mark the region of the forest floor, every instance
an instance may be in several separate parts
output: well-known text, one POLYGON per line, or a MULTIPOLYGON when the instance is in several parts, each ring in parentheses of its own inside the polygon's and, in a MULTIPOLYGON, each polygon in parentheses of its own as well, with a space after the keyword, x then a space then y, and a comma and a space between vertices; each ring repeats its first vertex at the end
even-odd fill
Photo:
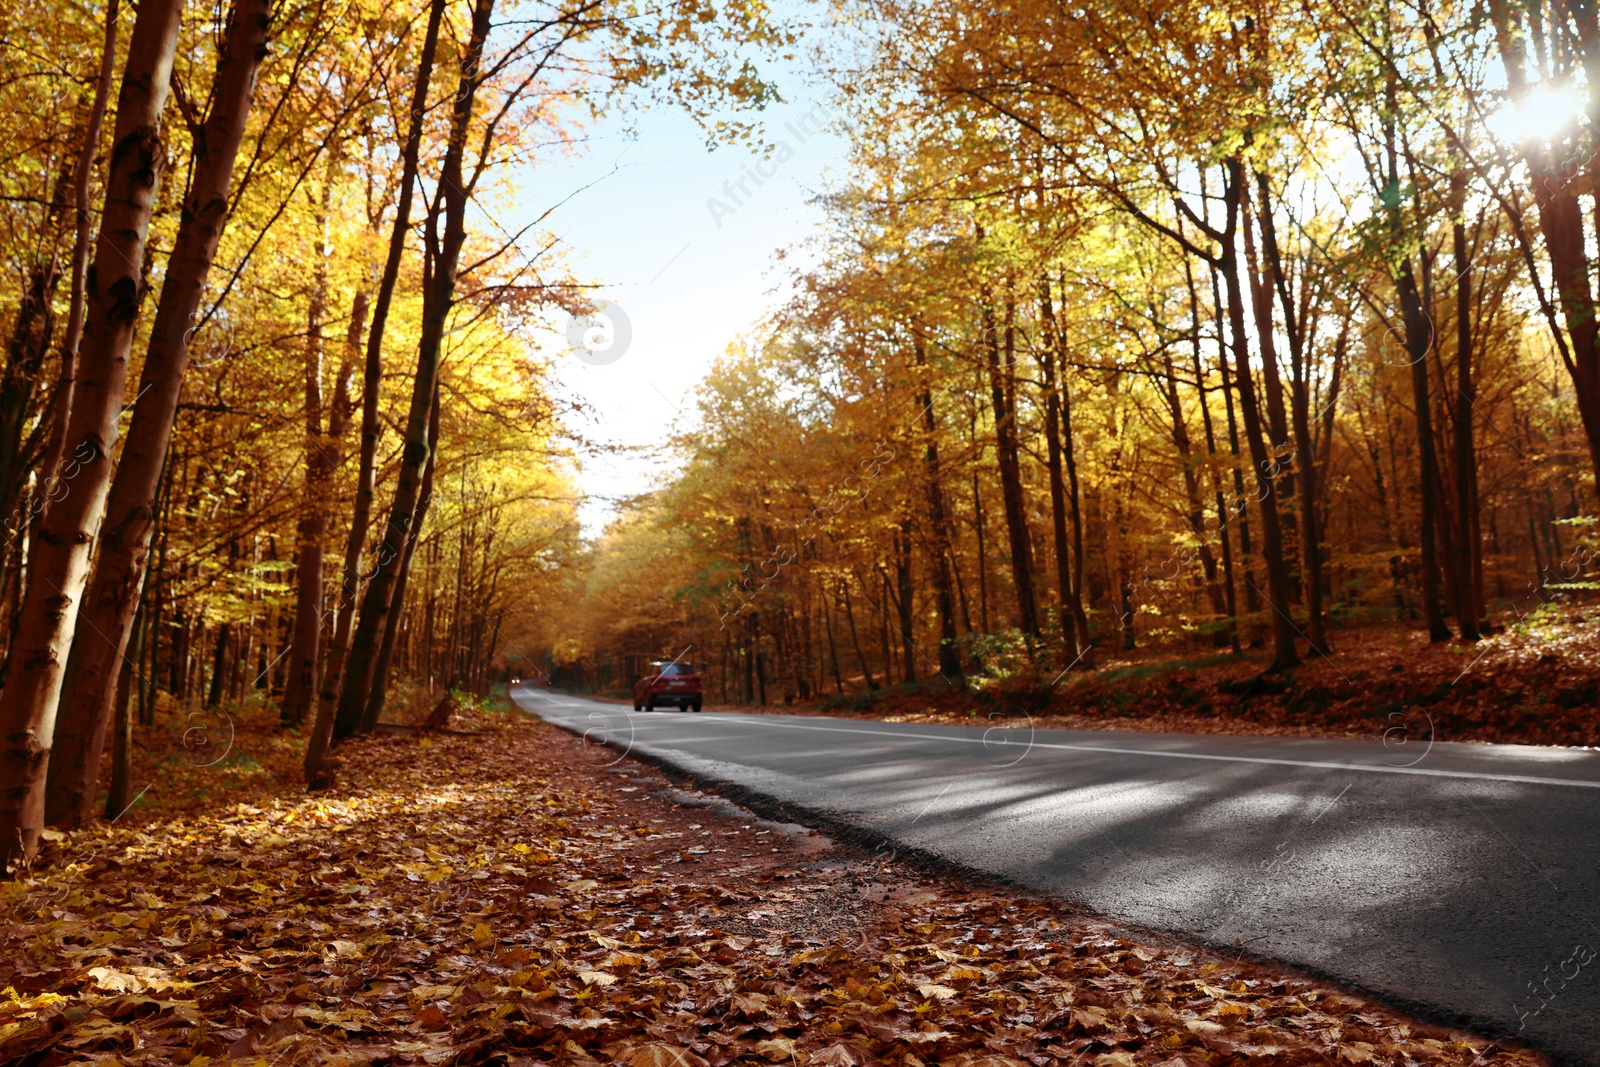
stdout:
POLYGON ((452 724, 471 735, 376 737, 343 746, 335 788, 309 796, 299 786, 298 748, 261 708, 226 714, 226 752, 220 723, 176 724, 140 752, 135 780, 153 782, 118 820, 50 839, 36 866, 0 889, 0 1062, 11 1064, 337 1064, 620 1063, 635 1067, 705 1067, 733 1063, 970 1067, 1438 1064, 1485 1067, 1544 1063, 1528 1051, 1415 1021, 1314 979, 1113 924, 1061 904, 895 864, 791 825, 771 823, 552 727, 503 712, 470 711, 452 724), (209 730, 214 749, 179 730, 209 730))
POLYGON ((1600 746, 1600 611, 1592 606, 1543 613, 1475 643, 1432 643, 1414 626, 1385 625, 1331 631, 1332 656, 1307 653, 1302 666, 1281 674, 1264 674, 1271 658, 1264 649, 1248 649, 1240 658, 1221 650, 1154 648, 1129 652, 1100 649, 1095 671, 1076 670, 959 689, 937 679, 866 691, 858 676, 846 680, 846 692, 817 701, 759 707, 707 704, 708 709, 952 724, 1030 725, 1036 728, 1242 734, 1315 737, 1382 736, 1391 744, 1425 740, 1600 746))

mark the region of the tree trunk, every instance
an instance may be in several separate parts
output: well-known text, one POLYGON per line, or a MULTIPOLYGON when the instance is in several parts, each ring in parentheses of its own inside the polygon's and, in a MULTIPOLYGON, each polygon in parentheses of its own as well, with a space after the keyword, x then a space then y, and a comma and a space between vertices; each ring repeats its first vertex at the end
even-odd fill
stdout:
POLYGON ((47 512, 31 551, 28 582, 10 651, 10 668, 0 700, 0 842, 0 871, 35 854, 44 814, 44 786, 55 730, 56 706, 88 567, 91 546, 104 509, 131 344, 144 288, 143 268, 146 236, 164 160, 158 125, 168 93, 182 0, 145 0, 138 10, 121 87, 100 233, 88 283, 87 342, 80 369, 82 379, 69 417, 67 438, 73 449, 55 482, 65 493, 47 512))
MULTIPOLYGON (((1472 374, 1473 344, 1472 317, 1472 271, 1464 218, 1458 214, 1452 228, 1456 294, 1458 388, 1455 403, 1455 472, 1457 503, 1457 528, 1455 542, 1457 581, 1461 595, 1458 614, 1462 639, 1473 641, 1480 639, 1480 626, 1485 616, 1481 576, 1482 551, 1478 528, 1479 501, 1473 423, 1477 389, 1472 374)), ((1458 211, 1464 211, 1465 173, 1458 171, 1452 178, 1452 190, 1458 211)))
POLYGON ((963 678, 956 632, 950 560, 952 550, 949 519, 943 490, 938 448, 938 422, 929 381, 924 341, 920 332, 914 331, 913 349, 920 378, 919 399, 926 442, 924 450, 924 473, 930 520, 932 575, 940 631, 938 659, 940 675, 947 681, 959 684, 963 678))
POLYGON ((237 0, 219 61, 210 113, 197 136, 191 186, 183 203, 182 219, 167 266, 128 436, 107 501, 93 581, 83 606, 84 618, 72 640, 69 675, 61 703, 62 738, 51 780, 47 817, 51 822, 74 827, 92 816, 91 804, 119 661, 126 646, 148 557, 158 485, 166 458, 187 361, 191 329, 229 212, 228 192, 270 26, 272 0, 237 0))
POLYGON ((382 345, 388 316, 410 226, 410 216, 419 164, 420 147, 427 111, 427 96, 436 56, 438 35, 447 0, 430 0, 429 18, 417 62, 417 74, 410 103, 408 135, 402 151, 402 173, 397 197, 396 214, 384 267, 373 304, 372 325, 367 339, 362 402, 362 424, 356 496, 346 548, 339 616, 323 672, 316 723, 307 744, 305 766, 308 783, 325 780, 323 762, 334 731, 354 622, 360 569, 373 504, 377 440, 380 434, 379 407, 382 367, 382 345))
MULTIPOLYGON (((9 340, 5 371, 0 377, 0 514, 16 514, 19 531, 24 522, 22 510, 16 507, 25 487, 27 469, 31 466, 31 440, 25 442, 25 430, 32 419, 39 374, 53 337, 56 317, 53 303, 61 272, 59 248, 67 206, 67 195, 74 176, 73 157, 62 155, 60 172, 55 179, 43 222, 41 240, 28 265, 9 340)), ((91 113, 85 129, 94 123, 91 113)), ((8 539, 6 549, 13 548, 8 539)))
POLYGON ((94 100, 73 177, 75 238, 71 266, 71 285, 67 325, 60 353, 60 366, 50 412, 50 433, 40 468, 39 484, 46 484, 54 478, 65 451, 66 436, 84 320, 87 291, 87 275, 92 235, 90 191, 114 74, 120 10, 120 0, 108 0, 100 69, 97 76, 94 100))
POLYGON ((215 708, 220 706, 223 696, 228 652, 233 630, 232 621, 225 621, 218 628, 212 663, 212 669, 205 704, 206 708, 215 708))
POLYGON ((1235 237, 1241 219, 1244 181, 1243 166, 1237 156, 1226 160, 1227 182, 1224 193, 1227 213, 1227 227, 1222 244, 1220 270, 1226 287, 1236 386, 1250 454, 1255 465, 1258 484, 1264 484, 1264 491, 1259 492, 1264 555, 1268 580, 1268 600, 1273 613, 1274 657, 1270 670, 1281 671, 1300 664, 1295 642, 1295 629, 1290 613, 1288 572, 1283 553, 1283 539, 1276 498, 1271 487, 1276 468, 1269 451, 1249 365, 1248 346, 1235 237))
POLYGON ((1432 324, 1424 309, 1411 267, 1408 262, 1394 271, 1394 282, 1402 311, 1405 347, 1410 361, 1410 375, 1418 449, 1420 497, 1419 543, 1421 555, 1421 579, 1425 618, 1431 642, 1447 641, 1452 635, 1444 620, 1437 555, 1440 481, 1437 460, 1426 359, 1433 342, 1432 324))
POLYGON ((901 642, 903 681, 912 682, 916 678, 913 598, 911 522, 903 518, 895 543, 896 555, 895 564, 898 614, 901 642))
MULTIPOLYGON (((324 434, 323 415, 324 329, 328 303, 327 225, 340 154, 336 145, 329 155, 328 171, 317 210, 313 278, 309 302, 304 371, 305 473, 303 515, 297 526, 296 606, 287 683, 279 714, 284 727, 301 725, 316 689, 323 613, 323 564, 332 490, 332 477, 342 458, 342 444, 331 425, 324 434)), ((338 372, 346 393, 354 365, 348 343, 338 372)), ((357 294, 358 305, 365 295, 357 294)), ((353 310, 352 325, 358 317, 353 310)))
POLYGON ((430 218, 426 235, 432 272, 425 282, 419 351, 398 483, 375 574, 368 585, 352 644, 334 725, 334 737, 346 737, 360 729, 364 709, 373 684, 380 640, 403 563, 405 543, 414 534, 407 527, 416 509, 421 480, 430 455, 428 427, 446 322, 454 303, 456 272, 465 234, 466 189, 463 168, 465 147, 480 74, 479 67, 495 0, 476 0, 470 38, 461 57, 461 75, 453 106, 450 133, 439 182, 438 204, 430 218), (445 224, 441 241, 436 218, 442 213, 445 224))
POLYGON ((130 702, 133 679, 133 660, 125 657, 119 670, 114 702, 113 756, 109 789, 103 811, 105 819, 114 820, 128 806, 131 781, 132 723, 130 702))
POLYGON ((423 476, 417 509, 412 516, 400 570, 394 588, 393 603, 383 637, 374 673, 374 682, 363 712, 361 732, 370 732, 377 724, 384 708, 392 660, 403 616, 404 598, 416 545, 430 505, 435 474, 440 423, 440 394, 436 387, 429 419, 428 441, 429 455, 423 476))
POLYGON ((1072 525, 1072 563, 1070 604, 1080 645, 1077 651, 1078 662, 1085 670, 1094 670, 1096 661, 1084 601, 1084 572, 1085 568, 1084 527, 1081 487, 1076 459, 1071 387, 1064 352, 1060 352, 1060 440, 1067 477, 1068 500, 1072 525))
POLYGON ((980 601, 980 613, 984 634, 991 632, 987 577, 986 526, 980 490, 979 473, 975 468, 971 474, 975 532, 977 547, 977 561, 980 601))
POLYGON ((1041 275, 1038 281, 1038 301, 1043 341, 1036 358, 1041 371, 1045 405, 1045 435, 1047 447, 1047 466, 1051 503, 1052 530, 1059 604, 1059 623, 1063 639, 1064 663, 1073 662, 1087 644, 1087 634, 1079 631, 1073 609, 1072 555, 1068 536, 1067 495, 1064 476, 1061 435, 1061 396, 1057 389, 1055 369, 1056 354, 1062 343, 1061 333, 1056 319, 1048 275, 1041 275))
MULTIPOLYGON (((1310 373, 1309 357, 1305 349, 1307 326, 1299 318, 1292 296, 1278 241, 1269 201, 1270 187, 1266 173, 1257 173, 1259 213, 1264 249, 1283 310, 1291 363, 1291 413, 1294 442, 1294 474, 1298 476, 1301 521, 1300 554, 1304 569, 1304 596, 1308 618, 1308 645, 1324 657, 1332 652, 1325 631, 1322 595, 1323 562, 1317 511, 1316 463, 1310 425, 1308 378, 1310 373)), ((1345 343, 1341 334, 1340 345, 1345 343)))
POLYGON ((877 690, 877 686, 864 655, 853 613, 852 601, 848 579, 841 579, 841 586, 848 624, 852 641, 864 678, 867 691, 877 690))
POLYGON ((1019 627, 1030 641, 1039 634, 1039 626, 1032 577, 1032 553, 1020 473, 1019 452, 1014 409, 1006 387, 1007 368, 1002 365, 1002 351, 992 311, 986 304, 983 310, 984 343, 987 355, 991 398, 995 421, 997 460, 1002 486, 1002 496, 1009 540, 1011 568, 1018 603, 1019 627))
MULTIPOLYGON (((1224 596, 1217 578, 1217 562, 1211 550, 1204 522, 1204 511, 1196 465, 1197 461, 1187 427, 1175 372, 1169 351, 1164 350, 1165 390, 1172 427, 1172 435, 1183 473, 1188 524, 1197 542, 1197 551, 1202 567, 1207 595, 1214 615, 1223 616, 1227 613, 1224 596)), ((1226 643, 1226 635, 1220 629, 1215 634, 1217 646, 1226 643)))
POLYGON ((1200 299, 1190 260, 1185 257, 1185 275, 1191 314, 1192 333, 1191 344, 1192 364, 1207 449, 1205 462, 1212 469, 1217 513, 1218 532, 1221 536, 1224 587, 1218 576, 1217 562, 1210 548, 1210 533, 1206 530, 1197 466, 1183 416, 1176 378, 1168 360, 1169 405, 1172 409, 1176 443, 1184 462, 1186 493, 1190 508, 1190 522, 1198 540, 1202 563, 1213 613, 1225 617, 1226 626, 1215 633, 1214 647, 1229 646, 1238 653, 1238 633, 1231 557, 1222 489, 1216 473, 1216 446, 1211 414, 1207 404, 1202 355, 1200 299))

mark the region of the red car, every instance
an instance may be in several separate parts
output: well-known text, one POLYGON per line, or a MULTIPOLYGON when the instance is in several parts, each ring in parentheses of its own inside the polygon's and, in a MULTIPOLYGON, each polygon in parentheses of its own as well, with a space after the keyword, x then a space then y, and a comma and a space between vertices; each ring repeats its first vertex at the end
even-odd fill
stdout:
POLYGON ((655 661, 648 664, 654 671, 637 681, 633 689, 633 711, 654 711, 657 706, 672 706, 697 712, 701 711, 703 698, 701 681, 697 669, 689 664, 678 662, 655 661))

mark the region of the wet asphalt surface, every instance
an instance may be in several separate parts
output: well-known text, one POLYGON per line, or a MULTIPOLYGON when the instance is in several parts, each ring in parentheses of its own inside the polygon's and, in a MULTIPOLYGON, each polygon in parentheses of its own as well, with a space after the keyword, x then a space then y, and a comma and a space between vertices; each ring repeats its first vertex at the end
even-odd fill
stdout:
POLYGON ((1600 750, 1444 743, 1418 737, 1336 740, 952 727, 792 716, 662 712, 645 713, 521 685, 511 695, 524 710, 599 742, 663 764, 834 827, 888 854, 904 849, 1082 904, 1115 919, 1302 967, 1426 1015, 1543 1049, 1561 1063, 1600 1064, 1600 750))

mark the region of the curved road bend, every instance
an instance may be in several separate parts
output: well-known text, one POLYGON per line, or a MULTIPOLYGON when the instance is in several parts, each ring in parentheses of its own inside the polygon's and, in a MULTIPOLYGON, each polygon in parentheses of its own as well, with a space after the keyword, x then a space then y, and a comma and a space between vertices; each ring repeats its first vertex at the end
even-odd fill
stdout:
POLYGON ((1600 1063, 1600 751, 1522 746, 1308 739, 972 728, 773 715, 636 713, 622 707, 519 685, 511 694, 521 708, 570 730, 796 806, 1123 920, 1305 966, 1383 997, 1548 1050, 1562 1063, 1600 1063))

